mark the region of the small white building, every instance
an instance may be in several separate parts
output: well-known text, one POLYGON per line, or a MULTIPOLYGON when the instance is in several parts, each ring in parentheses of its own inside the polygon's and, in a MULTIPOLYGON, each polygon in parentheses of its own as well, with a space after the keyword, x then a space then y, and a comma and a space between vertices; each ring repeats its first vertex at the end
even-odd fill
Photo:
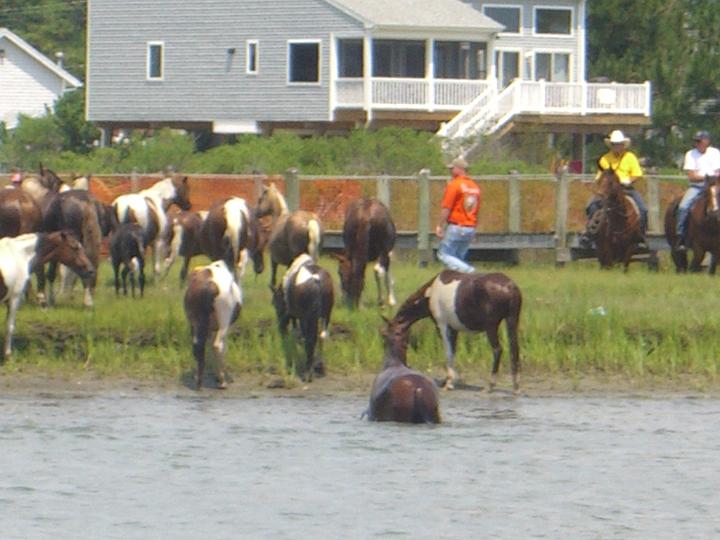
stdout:
POLYGON ((81 87, 83 83, 60 66, 53 62, 17 35, 6 28, 0 28, 0 121, 4 122, 7 128, 12 129, 17 125, 18 115, 39 116, 43 115, 65 91, 81 87))

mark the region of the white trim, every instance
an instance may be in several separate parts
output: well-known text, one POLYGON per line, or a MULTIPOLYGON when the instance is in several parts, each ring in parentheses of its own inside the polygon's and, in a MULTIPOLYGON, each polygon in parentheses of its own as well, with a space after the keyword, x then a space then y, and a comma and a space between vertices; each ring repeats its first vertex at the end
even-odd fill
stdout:
POLYGON ((336 86, 336 82, 339 78, 337 62, 337 49, 339 41, 331 31, 329 38, 329 65, 328 78, 329 82, 328 91, 328 103, 329 107, 328 114, 328 121, 333 122, 335 119, 335 111, 337 107, 336 86))
POLYGON ((259 40, 255 39, 250 40, 246 40, 245 57, 246 55, 246 68, 245 72, 249 75, 257 75, 259 72, 259 40), (250 69, 251 59, 250 50, 252 45, 254 45, 255 54, 253 55, 254 59, 255 69, 253 70, 250 69))
POLYGON ((574 6, 562 6, 564 7, 545 5, 533 6, 533 12, 531 34, 535 36, 561 38, 566 38, 575 37, 576 34, 575 29, 575 25, 576 15, 574 6), (537 10, 571 11, 571 15, 569 25, 570 32, 568 34, 560 33, 542 33, 536 32, 537 22, 537 10))
POLYGON ((587 76, 586 69, 587 40, 586 19, 586 15, 587 13, 585 0, 581 0, 579 9, 577 25, 578 31, 578 80, 582 81, 586 81, 587 76))
POLYGON ((524 58, 523 49, 520 47, 512 47, 498 46, 493 49, 493 63, 495 66, 496 76, 498 88, 502 81, 503 74, 495 60, 495 55, 507 52, 512 53, 517 53, 518 57, 518 75, 512 80, 508 81, 507 85, 509 86, 515 78, 523 79, 523 62, 524 58))
POLYGON ((286 77, 286 84, 289 86, 322 86, 322 39, 287 39, 286 58, 287 62, 286 77), (296 82, 290 80, 291 64, 291 56, 290 54, 291 46, 295 44, 316 44, 318 51, 317 73, 318 79, 317 81, 300 81, 296 82))
POLYGON ((536 58, 537 54, 551 54, 551 59, 550 70, 552 75, 554 68, 554 55, 559 54, 564 54, 568 55, 568 81, 558 81, 548 80, 545 82, 554 82, 571 83, 576 82, 573 78, 574 73, 573 64, 573 50, 565 49, 540 48, 532 51, 533 54, 532 59, 532 81, 538 81, 541 79, 536 79, 536 58))
POLYGON ((162 41, 148 41, 146 44, 146 80, 151 81, 163 81, 165 72, 165 43, 162 41), (160 45, 160 77, 152 77, 150 72, 151 70, 151 56, 150 52, 152 47, 160 45))
MULTIPOLYGON (((16 34, 6 28, 0 28, 0 40, 6 39, 33 58, 39 63, 65 81, 71 86, 76 87, 82 87, 83 83, 67 71, 52 61, 16 34)), ((89 46, 85 49, 89 51, 89 46)), ((89 31, 87 37, 89 40, 89 31)))
POLYGON ((523 35, 523 5, 519 4, 503 4, 489 3, 482 5, 482 13, 486 16, 492 18, 485 11, 486 8, 496 8, 519 9, 519 28, 518 32, 501 31, 496 35, 501 36, 511 36, 515 37, 523 35))

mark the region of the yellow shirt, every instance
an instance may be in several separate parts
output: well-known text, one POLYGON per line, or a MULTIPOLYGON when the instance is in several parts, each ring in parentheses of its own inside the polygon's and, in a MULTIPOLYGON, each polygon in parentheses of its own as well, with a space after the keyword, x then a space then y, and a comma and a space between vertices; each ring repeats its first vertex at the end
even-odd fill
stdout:
POLYGON ((598 162, 599 170, 596 176, 596 180, 600 178, 602 171, 611 168, 615 171, 621 183, 629 185, 638 177, 644 176, 638 160, 634 153, 626 151, 618 157, 614 152, 610 151, 601 157, 598 162))

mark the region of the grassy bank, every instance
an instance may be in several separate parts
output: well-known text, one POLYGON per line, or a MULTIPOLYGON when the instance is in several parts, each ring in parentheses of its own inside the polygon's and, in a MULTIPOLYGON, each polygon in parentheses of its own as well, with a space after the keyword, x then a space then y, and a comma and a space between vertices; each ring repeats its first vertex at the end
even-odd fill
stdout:
MULTIPOLYGON (((524 376, 557 380, 582 381, 586 376, 645 381, 692 379, 695 387, 716 387, 719 377, 720 323, 715 315, 720 307, 716 281, 704 275, 676 276, 667 269, 655 275, 635 266, 627 275, 617 271, 601 272, 594 264, 576 263, 564 269, 538 265, 502 269, 518 282, 525 295, 520 337, 524 376)), ((58 307, 44 311, 29 303, 22 307, 18 316, 14 357, 0 365, 0 375, 37 374, 65 377, 81 375, 102 378, 126 377, 172 383, 186 380, 193 368, 188 328, 182 308, 183 291, 178 285, 176 266, 167 282, 149 285, 145 299, 114 298, 109 265, 103 264, 95 310, 82 310, 80 294, 60 300, 58 307)), ((265 274, 257 278, 249 272, 244 281, 245 307, 228 343, 227 367, 236 380, 249 376, 264 384, 293 380, 285 374, 285 349, 277 331, 265 274)), ((375 305, 375 283, 368 268, 363 310, 354 312, 337 302, 325 355, 329 371, 335 375, 357 377, 377 372, 383 352, 378 333, 381 311, 375 305)), ((409 358, 413 366, 441 377, 444 360, 442 345, 430 321, 422 321, 413 328, 409 358)), ((482 383, 490 369, 491 352, 485 337, 461 335, 457 360, 459 369, 469 382, 482 383)), ((398 299, 402 300, 439 269, 438 265, 420 270, 413 262, 397 261, 393 269, 398 299)), ((325 258, 321 263, 335 274, 335 263, 325 258)), ((505 375, 509 370, 506 356, 501 369, 505 375)), ((392 317, 391 310, 381 312, 392 317)))

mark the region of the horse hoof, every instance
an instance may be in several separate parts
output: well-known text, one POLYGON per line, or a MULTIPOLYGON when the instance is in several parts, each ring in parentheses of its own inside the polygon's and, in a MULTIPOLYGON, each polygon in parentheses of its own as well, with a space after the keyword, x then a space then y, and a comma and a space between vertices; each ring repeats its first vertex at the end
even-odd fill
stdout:
POLYGON ((442 390, 451 391, 455 389, 454 383, 450 380, 446 380, 442 390))
POLYGON ((221 390, 225 390, 227 387, 227 383, 224 381, 218 381, 217 385, 217 389, 221 390))

